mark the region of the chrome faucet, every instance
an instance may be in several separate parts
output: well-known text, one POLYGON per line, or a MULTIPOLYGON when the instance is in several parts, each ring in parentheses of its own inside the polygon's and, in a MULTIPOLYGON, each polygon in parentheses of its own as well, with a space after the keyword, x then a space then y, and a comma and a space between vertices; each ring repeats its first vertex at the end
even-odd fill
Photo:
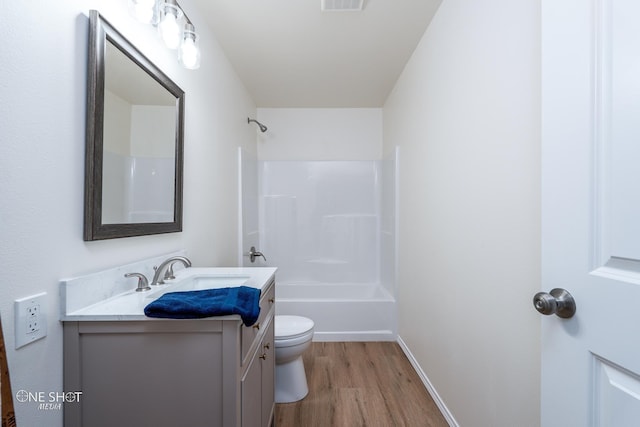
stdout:
POLYGON ((152 280, 150 285, 153 286, 166 283, 163 280, 169 280, 175 278, 173 270, 173 264, 177 262, 181 262, 186 268, 191 267, 192 263, 189 259, 183 256, 174 256, 162 262, 158 267, 154 267, 155 271, 154 276, 152 280))
POLYGON ((138 284, 136 290, 136 292, 141 292, 151 290, 146 277, 144 274, 138 273, 126 273, 124 276, 125 278, 136 277, 138 278, 138 284))

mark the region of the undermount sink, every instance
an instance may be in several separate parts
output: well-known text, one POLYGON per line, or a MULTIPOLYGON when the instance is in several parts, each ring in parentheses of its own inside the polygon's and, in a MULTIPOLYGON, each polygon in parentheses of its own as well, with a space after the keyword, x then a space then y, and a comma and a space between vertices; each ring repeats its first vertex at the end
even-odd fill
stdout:
POLYGON ((236 275, 197 275, 175 284, 181 290, 200 290, 218 288, 237 286, 240 286, 247 282, 250 276, 236 275))
POLYGON ((149 298, 155 299, 164 294, 170 292, 195 291, 240 286, 246 283, 252 277, 247 275, 203 274, 188 275, 184 277, 179 277, 167 284, 154 286, 155 289, 145 295, 149 298))

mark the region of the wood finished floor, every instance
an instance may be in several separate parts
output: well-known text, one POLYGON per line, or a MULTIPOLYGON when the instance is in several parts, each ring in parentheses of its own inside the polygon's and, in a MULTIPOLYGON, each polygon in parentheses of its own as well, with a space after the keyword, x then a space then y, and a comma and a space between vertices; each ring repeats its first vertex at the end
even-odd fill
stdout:
POLYGON ((310 393, 302 401, 276 405, 275 427, 346 427, 363 426, 398 427, 403 426, 448 427, 447 423, 398 344, 393 342, 314 342, 303 356, 310 393))

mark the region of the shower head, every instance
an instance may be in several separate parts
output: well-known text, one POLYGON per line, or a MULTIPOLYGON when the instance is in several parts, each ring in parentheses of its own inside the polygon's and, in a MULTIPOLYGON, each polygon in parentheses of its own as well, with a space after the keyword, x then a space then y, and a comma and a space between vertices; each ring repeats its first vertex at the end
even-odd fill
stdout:
POLYGON ((247 118, 248 123, 254 122, 258 125, 260 129, 263 133, 267 131, 267 127, 256 120, 254 119, 247 118))

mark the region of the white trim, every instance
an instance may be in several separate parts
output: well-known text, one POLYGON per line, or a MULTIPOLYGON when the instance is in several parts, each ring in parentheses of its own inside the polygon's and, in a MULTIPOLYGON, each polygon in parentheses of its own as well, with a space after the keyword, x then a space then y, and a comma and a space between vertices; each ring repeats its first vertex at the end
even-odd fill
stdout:
POLYGON ((379 330, 373 331, 330 331, 314 332, 313 341, 316 342, 357 342, 380 341, 391 342, 396 341, 396 335, 390 330, 379 330))
POLYGON ((403 351, 411 364, 422 381, 425 387, 438 407, 450 427, 459 427, 459 425, 456 421, 451 413, 446 406, 429 380, 427 376, 418 363, 405 343, 399 335, 397 341, 403 351))

